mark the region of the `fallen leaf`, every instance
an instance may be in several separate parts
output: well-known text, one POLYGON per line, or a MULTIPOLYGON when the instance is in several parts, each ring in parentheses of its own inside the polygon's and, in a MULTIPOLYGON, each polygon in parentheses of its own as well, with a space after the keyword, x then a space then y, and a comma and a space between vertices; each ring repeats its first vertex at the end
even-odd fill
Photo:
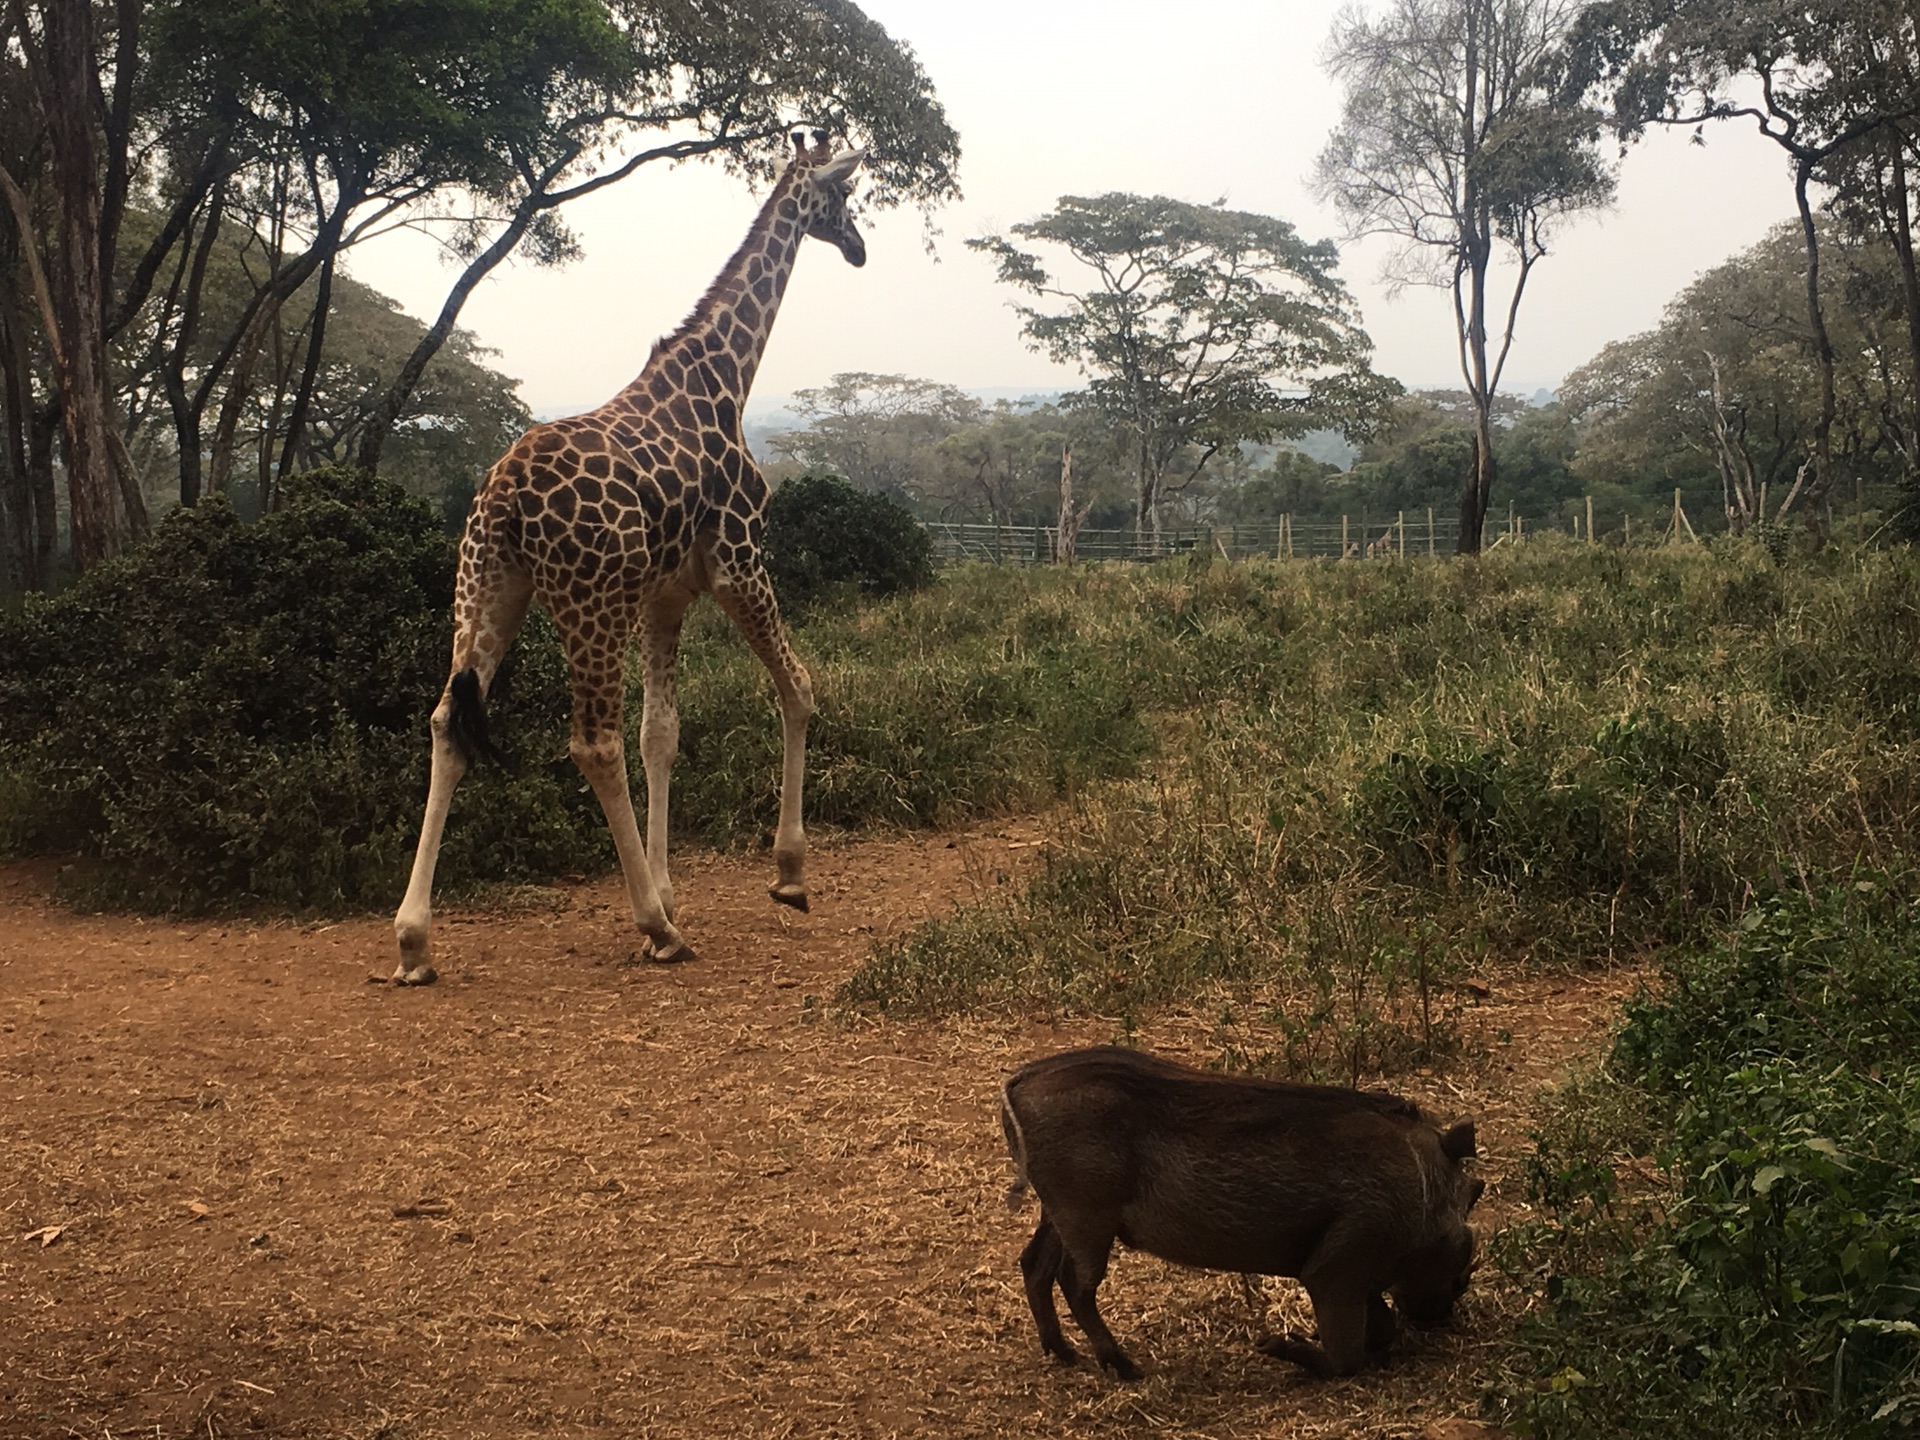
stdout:
POLYGON ((208 1217, 211 1212, 210 1207, 200 1200, 196 1199, 185 1203, 186 1208, 191 1212, 193 1224, 208 1217))
POLYGON ((50 1225, 28 1232, 20 1237, 22 1241, 39 1240, 42 1248, 49 1246, 55 1242, 68 1226, 63 1225, 50 1225))

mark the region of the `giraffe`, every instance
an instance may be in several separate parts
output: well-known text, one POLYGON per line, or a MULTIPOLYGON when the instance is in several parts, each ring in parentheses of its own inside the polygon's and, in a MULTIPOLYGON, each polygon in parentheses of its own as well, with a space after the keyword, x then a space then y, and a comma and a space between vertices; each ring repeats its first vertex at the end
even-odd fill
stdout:
POLYGON ((638 377, 598 410, 532 427, 494 464, 469 513, 460 547, 451 674, 433 713, 430 791, 408 889, 395 917, 399 984, 430 984, 431 882, 452 793, 486 740, 483 700, 534 599, 549 610, 565 651, 572 695, 570 754, 591 786, 609 824, 636 923, 659 962, 691 961, 694 952, 673 924, 674 898, 667 863, 668 793, 678 739, 674 670, 684 611, 701 592, 712 593, 773 677, 782 722, 783 760, 771 898, 807 911, 801 802, 812 683, 788 641, 759 552, 769 488, 742 440, 741 413, 802 241, 809 235, 831 242, 853 267, 865 264, 865 243, 847 211, 851 182, 866 152, 834 154, 820 131, 793 134, 794 152, 744 240, 681 327, 657 343, 638 377), (647 786, 647 828, 643 847, 631 799, 622 728, 626 648, 636 629, 644 670, 640 747, 647 786))

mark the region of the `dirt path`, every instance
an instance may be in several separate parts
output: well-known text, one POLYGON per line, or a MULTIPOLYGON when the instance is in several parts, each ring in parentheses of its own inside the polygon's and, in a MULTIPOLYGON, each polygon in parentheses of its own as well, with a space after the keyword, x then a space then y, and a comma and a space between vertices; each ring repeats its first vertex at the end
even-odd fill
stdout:
MULTIPOLYGON (((1112 1036, 1111 1027, 999 1016, 949 1024, 839 1023, 821 1009, 873 942, 977 890, 1031 850, 1022 828, 865 842, 815 851, 815 913, 802 917, 765 901, 766 863, 693 852, 676 869, 682 924, 702 958, 686 968, 631 963, 636 941, 616 881, 524 894, 510 905, 438 916, 439 985, 414 992, 366 982, 392 965, 384 918, 322 926, 196 924, 73 915, 46 902, 46 868, 0 869, 0 1437, 209 1437, 820 1436, 1403 1435, 1472 1410, 1482 1360, 1507 1332, 1500 1300, 1471 1293, 1456 1331, 1407 1342, 1390 1371, 1355 1381, 1317 1384, 1250 1352, 1254 1336, 1299 1315, 1295 1286, 1184 1272, 1122 1253, 1101 1298, 1113 1327, 1150 1373, 1134 1387, 1042 1362, 1019 1287, 1016 1258, 1034 1218, 1003 1207, 1008 1172, 992 1111, 1000 1077, 1026 1057, 1112 1036)), ((1593 1048, 1632 975, 1499 983, 1469 1018, 1491 1056, 1480 1066, 1402 1087, 1449 1113, 1477 1116, 1496 1220, 1515 1203, 1498 1182, 1524 1148, 1527 1098, 1574 1054, 1593 1048)), ((1146 1026, 1145 1044, 1202 1057, 1200 1021, 1171 1015, 1146 1026)))

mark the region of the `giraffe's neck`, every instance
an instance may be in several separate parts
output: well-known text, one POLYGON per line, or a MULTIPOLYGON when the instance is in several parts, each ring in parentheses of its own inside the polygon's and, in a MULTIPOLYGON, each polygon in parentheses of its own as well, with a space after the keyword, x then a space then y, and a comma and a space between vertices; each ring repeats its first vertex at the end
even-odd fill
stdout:
POLYGON ((791 168, 777 184, 740 245, 681 327, 657 344, 647 366, 613 403, 659 397, 658 379, 664 373, 672 389, 730 399, 743 408, 804 237, 793 192, 798 171, 791 168))

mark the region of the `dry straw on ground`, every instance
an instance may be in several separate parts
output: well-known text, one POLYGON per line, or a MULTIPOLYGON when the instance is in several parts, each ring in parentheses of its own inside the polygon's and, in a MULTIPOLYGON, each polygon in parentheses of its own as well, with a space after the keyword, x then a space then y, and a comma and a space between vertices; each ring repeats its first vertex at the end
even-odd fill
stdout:
MULTIPOLYGON (((944 1024, 835 1021, 824 1003, 872 944, 992 880, 1034 837, 1001 827, 967 835, 860 842, 818 853, 816 911, 801 917, 765 903, 763 863, 692 854, 675 877, 697 965, 671 969, 633 963, 635 938, 614 880, 441 917, 441 985, 413 993, 366 982, 389 966, 390 931, 376 919, 323 927, 191 925, 72 915, 45 903, 46 870, 0 870, 0 1434, 9 1437, 289 1437, 756 1436, 1455 1435, 1510 1332, 1514 1301, 1489 1274, 1450 1333, 1408 1336, 1387 1372, 1323 1384, 1253 1353, 1258 1334, 1310 1321, 1295 1285, 1189 1272, 1121 1253, 1101 1298, 1112 1325, 1149 1373, 1135 1386, 1042 1360, 1019 1286, 1016 1258, 1035 1217, 1004 1208, 1008 1172, 992 1110, 1000 1077, 1033 1054, 1114 1036, 1113 1024, 1003 1015, 944 1024)), ((1510 1215, 1530 1096, 1573 1055, 1593 1047, 1629 976, 1502 980, 1468 1013, 1468 1059, 1400 1086, 1444 1113, 1478 1118, 1494 1224, 1510 1215)), ((1140 1042, 1194 1059, 1218 1052, 1212 1025, 1198 1012, 1151 1018, 1140 1042)))

